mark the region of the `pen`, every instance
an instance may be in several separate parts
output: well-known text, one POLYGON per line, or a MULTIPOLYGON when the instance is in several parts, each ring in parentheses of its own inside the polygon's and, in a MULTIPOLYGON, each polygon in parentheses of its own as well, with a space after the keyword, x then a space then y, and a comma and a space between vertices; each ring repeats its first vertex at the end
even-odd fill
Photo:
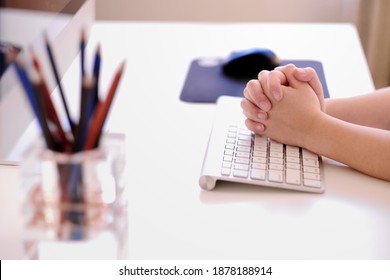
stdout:
POLYGON ((108 92, 107 96, 104 101, 99 103, 92 118, 90 126, 89 131, 88 137, 85 145, 84 150, 89 150, 94 148, 98 145, 101 132, 109 110, 116 91, 117 87, 122 76, 125 65, 125 62, 122 62, 115 75, 112 83, 108 92))

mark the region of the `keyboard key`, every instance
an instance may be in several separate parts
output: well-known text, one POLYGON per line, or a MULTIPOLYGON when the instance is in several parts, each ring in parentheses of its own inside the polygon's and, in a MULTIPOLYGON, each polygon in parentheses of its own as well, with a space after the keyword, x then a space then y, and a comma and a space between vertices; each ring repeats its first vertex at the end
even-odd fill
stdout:
POLYGON ((299 158, 300 157, 300 153, 298 149, 298 151, 294 150, 287 150, 286 152, 286 156, 289 157, 299 158))
POLYGON ((261 169, 253 169, 251 172, 251 178, 257 180, 265 180, 266 175, 266 171, 261 169))
POLYGON ((304 173, 304 179, 308 179, 315 180, 319 181, 320 180, 320 176, 319 174, 311 173, 304 173))
POLYGON ((238 146, 249 146, 250 148, 251 144, 251 141, 249 140, 238 140, 238 146))
POLYGON ((263 144, 258 145, 260 144, 255 144, 253 149, 254 151, 267 152, 268 147, 266 146, 268 145, 261 145, 263 144))
POLYGON ((272 182, 276 182, 281 183, 284 181, 284 176, 283 171, 277 170, 269 170, 268 173, 268 180, 272 182))
POLYGON ((234 164, 234 169, 237 170, 243 170, 247 171, 249 169, 249 165, 245 164, 234 164))
POLYGON ((296 169, 286 169, 286 181, 288 184, 301 185, 301 171, 296 169))
POLYGON ((269 162, 272 163, 283 165, 284 163, 284 162, 283 158, 270 158, 269 162))
POLYGON ((237 152, 236 155, 237 157, 244 158, 248 158, 249 160, 250 156, 250 153, 246 152, 237 152))
POLYGON ((300 152, 300 148, 299 147, 286 145, 286 153, 293 152, 299 153, 298 154, 298 156, 300 152))
POLYGON ((302 152, 302 154, 303 158, 312 159, 317 159, 318 161, 318 155, 311 152, 307 150, 303 149, 302 152))
POLYGON ((239 132, 239 134, 243 135, 247 135, 251 136, 252 134, 252 132, 250 130, 246 129, 240 129, 239 132))
POLYGON ((236 142, 236 139, 234 138, 227 138, 226 143, 233 144, 237 143, 236 142))
POLYGON ((316 180, 304 179, 304 185, 308 187, 312 187, 319 188, 321 187, 321 182, 316 180))
POLYGON ((230 176, 231 170, 232 169, 222 168, 221 173, 223 176, 230 176))
POLYGON ((234 154, 234 150, 226 149, 225 151, 225 155, 230 155, 230 156, 234 154))
POLYGON ((310 159, 306 158, 306 160, 304 157, 303 161, 303 165, 305 166, 314 167, 319 167, 319 163, 318 159, 310 159))
POLYGON ((294 169, 301 170, 301 165, 298 163, 287 162, 286 164, 286 168, 289 169, 294 169))
POLYGON ((284 170, 284 166, 282 164, 278 164, 270 163, 269 165, 269 169, 272 170, 279 170, 283 171, 284 170))
POLYGON ((283 144, 281 144, 277 142, 272 140, 270 144, 270 151, 273 152, 283 152, 284 148, 283 144))
POLYGON ((238 170, 234 170, 233 172, 233 176, 235 177, 246 178, 248 177, 248 171, 238 170))
POLYGON ((258 145, 268 145, 268 141, 267 137, 259 136, 260 135, 255 135, 255 144, 258 145))
POLYGON ((228 138, 236 138, 236 133, 233 132, 229 132, 228 134, 228 138))
POLYGON ((239 140, 243 140, 250 141, 252 140, 252 137, 249 135, 239 135, 238 138, 239 140))
POLYGON ((264 163, 264 165, 267 161, 266 157, 253 157, 252 160, 252 162, 257 163, 264 163))
POLYGON ((237 151, 248 152, 248 154, 251 150, 249 146, 238 146, 237 149, 237 151))
POLYGON ((270 151, 270 157, 277 158, 284 158, 284 156, 283 152, 280 152, 270 151))
POLYGON ((287 156, 286 158, 286 162, 288 162, 300 164, 300 159, 299 157, 295 157, 287 156))
POLYGON ((249 165, 250 161, 250 159, 248 158, 236 158, 235 161, 236 163, 245 164, 249 165))
POLYGON ((265 163, 252 163, 252 169, 261 169, 265 170, 267 166, 266 165, 265 163))
POLYGON ((264 136, 254 135, 253 139, 255 144, 258 145, 267 145, 268 147, 269 142, 267 137, 264 136))
POLYGON ((320 174, 320 170, 319 168, 307 167, 309 166, 304 166, 303 169, 304 173, 311 173, 320 174))
POLYGON ((229 149, 234 150, 235 146, 236 145, 228 143, 225 145, 225 149, 229 149))
POLYGON ((254 157, 263 157, 263 158, 267 157, 267 152, 265 151, 254 151, 253 154, 254 157))
POLYGON ((223 161, 232 162, 233 161, 233 157, 228 155, 226 155, 223 157, 223 161))
POLYGON ((223 161, 222 166, 224 168, 226 168, 231 169, 232 165, 232 163, 231 162, 223 161))

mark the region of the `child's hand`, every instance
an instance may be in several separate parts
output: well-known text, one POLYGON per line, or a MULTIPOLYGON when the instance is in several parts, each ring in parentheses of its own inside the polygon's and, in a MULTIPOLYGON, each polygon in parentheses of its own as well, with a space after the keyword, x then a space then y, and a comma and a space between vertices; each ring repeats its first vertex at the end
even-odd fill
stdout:
POLYGON ((253 131, 257 133, 262 133, 265 129, 263 121, 268 118, 268 112, 272 107, 271 98, 276 102, 278 102, 283 98, 282 85, 288 85, 289 83, 287 75, 300 81, 308 82, 313 89, 319 100, 321 105, 321 110, 325 112, 325 107, 322 86, 316 73, 313 68, 296 68, 293 64, 276 68, 277 71, 263 71, 259 73, 259 79, 249 81, 244 91, 244 96, 246 97, 241 104, 243 111, 248 120, 253 131), (269 93, 269 97, 265 94, 265 90, 269 93))
MULTIPOLYGON (((298 81, 290 73, 286 75, 289 82, 289 86, 281 86, 281 91, 283 95, 283 99, 278 101, 273 97, 269 88, 262 91, 269 99, 273 107, 268 112, 268 118, 261 122, 266 128, 261 134, 265 135, 277 141, 287 144, 297 146, 306 147, 306 140, 317 126, 317 120, 319 120, 323 114, 320 102, 309 83, 298 81)), ((251 130, 253 124, 250 120, 246 120, 246 124, 251 130)), ((266 80, 263 76, 261 80, 266 80)))

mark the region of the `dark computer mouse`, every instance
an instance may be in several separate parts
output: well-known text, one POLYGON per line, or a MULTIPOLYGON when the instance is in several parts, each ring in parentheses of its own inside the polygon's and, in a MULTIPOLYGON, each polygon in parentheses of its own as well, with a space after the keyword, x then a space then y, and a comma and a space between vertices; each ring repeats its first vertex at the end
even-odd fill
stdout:
POLYGON ((243 78, 250 79, 257 78, 259 72, 263 70, 273 70, 275 67, 280 66, 280 60, 273 51, 265 48, 254 48, 256 49, 251 49, 233 52, 230 55, 222 65, 223 73, 228 76, 236 78, 243 78))

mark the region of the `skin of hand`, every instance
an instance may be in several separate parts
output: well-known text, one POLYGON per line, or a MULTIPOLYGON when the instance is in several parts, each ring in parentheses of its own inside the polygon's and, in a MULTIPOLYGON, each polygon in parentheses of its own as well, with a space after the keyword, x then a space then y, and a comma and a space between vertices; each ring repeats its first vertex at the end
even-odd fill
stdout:
POLYGON ((316 153, 335 160, 371 176, 390 181, 390 119, 388 113, 388 104, 390 104, 390 87, 382 89, 370 94, 343 99, 326 100, 326 114, 321 109, 321 101, 317 97, 311 84, 297 81, 289 71, 284 73, 289 86, 280 85, 282 99, 275 98, 270 86, 270 79, 284 81, 281 73, 273 72, 260 72, 258 83, 254 83, 244 91, 245 97, 241 104, 244 113, 247 118, 246 123, 247 127, 256 133, 268 136, 280 142, 303 147, 316 153), (260 109, 256 103, 264 103, 266 99, 270 103, 267 112, 260 109), (260 95, 252 99, 254 93, 260 95))
POLYGON ((291 79, 300 81, 307 82, 313 90, 320 103, 321 111, 326 112, 322 86, 320 81, 314 69, 309 67, 307 68, 296 68, 293 64, 288 65, 276 68, 275 71, 262 71, 259 73, 258 80, 252 80, 248 82, 244 92, 245 99, 241 103, 244 115, 248 118, 247 123, 248 127, 257 133, 261 134, 265 129, 264 122, 268 117, 268 113, 272 107, 271 99, 276 102, 281 101, 283 97, 282 86, 285 85, 289 85, 291 79), (264 89, 267 89, 268 96, 265 94, 264 89))
MULTIPOLYGON (((316 120, 324 114, 321 110, 321 105, 320 101, 309 83, 296 80, 293 75, 293 71, 287 71, 285 75, 288 81, 288 86, 281 85, 280 90, 284 97, 280 100, 276 100, 268 83, 273 72, 264 72, 260 73, 260 81, 262 92, 271 102, 271 109, 267 112, 268 117, 261 122, 267 129, 261 131, 260 134, 265 135, 277 141, 287 144, 297 146, 306 147, 306 138, 310 136, 311 132, 316 124, 316 120)), ((250 119, 246 121, 246 125, 251 129, 254 123, 250 119)))
POLYGON ((268 118, 268 112, 272 107, 271 102, 264 93, 262 87, 268 88, 274 98, 274 100, 278 102, 283 98, 283 94, 281 90, 282 85, 288 85, 287 75, 291 75, 297 80, 309 83, 319 99, 321 106, 321 110, 329 115, 348 122, 360 125, 390 130, 390 119, 388 116, 388 107, 390 95, 390 87, 379 89, 372 93, 346 98, 328 99, 324 100, 322 86, 314 69, 310 68, 296 68, 293 64, 276 68, 277 71, 262 71, 259 75, 259 79, 249 81, 244 91, 244 95, 246 98, 242 100, 241 106, 244 114, 248 117, 250 125, 255 132, 262 133, 266 128, 262 122, 268 118), (261 79, 266 79, 266 82, 261 82, 261 79))
POLYGON ((267 72, 267 87, 276 101, 280 101, 283 97, 283 94, 281 90, 281 85, 288 85, 287 75, 292 76, 297 80, 308 83, 312 87, 320 102, 322 111, 325 111, 325 104, 322 85, 314 69, 309 67, 305 68, 298 68, 291 64, 275 68, 276 71, 263 71, 259 73, 258 80, 253 79, 248 82, 246 87, 244 90, 244 96, 259 108, 264 113, 268 112, 271 108, 271 103, 267 96, 262 92, 262 88, 260 86, 261 77, 267 72))

